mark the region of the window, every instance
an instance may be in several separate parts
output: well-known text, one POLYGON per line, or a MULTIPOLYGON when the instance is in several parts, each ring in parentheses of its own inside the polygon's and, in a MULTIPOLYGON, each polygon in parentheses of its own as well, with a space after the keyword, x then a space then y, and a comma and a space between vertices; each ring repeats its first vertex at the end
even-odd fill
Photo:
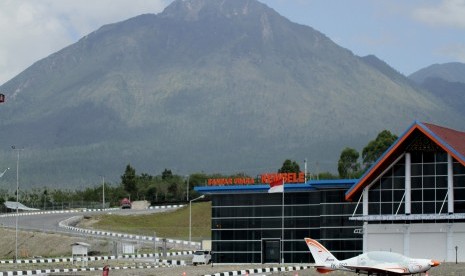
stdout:
MULTIPOLYGON (((411 214, 431 214, 438 213, 440 209, 436 207, 442 205, 447 193, 447 153, 441 150, 438 152, 427 152, 417 151, 411 152, 411 214)), ((368 193, 369 197, 369 215, 381 214, 385 215, 392 214, 396 214, 399 208, 399 213, 404 213, 405 196, 405 164, 404 157, 388 170, 381 177, 371 188, 368 193)), ((457 164, 454 164, 454 172, 464 172, 464 175, 454 175, 454 183, 456 196, 455 200, 462 200, 465 202, 465 170, 457 164), (463 192, 458 189, 463 189, 463 192)))

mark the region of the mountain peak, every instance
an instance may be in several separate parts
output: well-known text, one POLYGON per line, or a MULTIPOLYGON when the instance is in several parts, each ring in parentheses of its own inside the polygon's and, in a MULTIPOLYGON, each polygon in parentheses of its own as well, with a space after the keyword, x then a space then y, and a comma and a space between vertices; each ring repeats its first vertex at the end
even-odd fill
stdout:
MULTIPOLYGON (((144 15, 102 27, 88 36, 33 65, 0 88, 9 100, 0 110, 1 144, 6 145, 18 144, 30 149, 22 181, 29 186, 90 184, 99 173, 115 180, 128 163, 142 171, 150 172, 158 168, 174 168, 178 171, 241 172, 253 175, 259 172, 257 168, 271 168, 286 158, 297 159, 309 153, 314 162, 323 158, 329 170, 343 146, 358 147, 382 127, 394 131, 413 118, 440 124, 445 122, 452 127, 463 124, 464 116, 429 93, 420 93, 375 57, 368 57, 365 62, 312 28, 291 22, 257 0, 176 0, 159 15, 144 15)), ((0 165, 6 167, 9 161, 3 157, 11 156, 9 149, 0 148, 0 165)))
POLYGON ((197 21, 203 18, 212 16, 229 18, 240 17, 258 13, 261 13, 272 10, 265 5, 255 0, 180 0, 176 0, 166 8, 161 14, 162 17, 176 18, 187 21, 197 21))
POLYGON ((465 63, 455 62, 449 62, 451 63, 438 64, 434 64, 427 67, 419 70, 411 74, 409 78, 420 84, 424 82, 429 78, 436 78, 442 79, 449 82, 458 82, 465 83, 465 63))

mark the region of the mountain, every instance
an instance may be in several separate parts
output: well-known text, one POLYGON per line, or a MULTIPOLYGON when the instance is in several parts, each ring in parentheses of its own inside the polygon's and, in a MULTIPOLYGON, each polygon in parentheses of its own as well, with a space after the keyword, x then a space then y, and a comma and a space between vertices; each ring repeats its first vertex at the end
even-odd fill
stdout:
POLYGON ((411 74, 409 78, 417 83, 421 84, 425 82, 428 78, 432 78, 441 79, 450 82, 456 82, 465 83, 465 64, 458 62, 452 62, 450 63, 440 64, 436 64, 429 66, 411 74))
MULTIPOLYGON (((416 119, 455 127, 462 126, 463 116, 454 111, 444 112, 450 108, 429 92, 420 88, 375 57, 361 58, 341 47, 313 28, 293 23, 262 3, 254 0, 176 0, 160 14, 145 14, 120 22, 103 26, 71 45, 37 62, 0 87, 8 99, 0 108, 1 145, 5 145, 0 151, 0 167, 15 167, 17 155, 9 146, 24 147, 20 159, 20 176, 22 185, 30 187, 65 187, 76 188, 100 183, 100 175, 116 183, 128 162, 140 172, 159 174, 167 167, 178 175, 201 171, 229 174, 243 172, 250 175, 277 170, 285 159, 292 159, 302 163, 305 157, 309 160, 309 171, 336 170, 339 153, 347 146, 360 149, 380 131, 386 129, 399 133, 416 119)), ((10 173, 0 180, 13 184, 14 176, 10 173)))
POLYGON ((408 78, 407 78, 402 74, 390 66, 385 62, 373 55, 367 55, 369 56, 361 57, 361 60, 387 77, 392 81, 393 81, 403 86, 411 86, 415 87, 415 85, 413 81, 408 78))
POLYGON ((438 101, 442 101, 456 112, 460 113, 461 115, 465 116, 465 109, 463 108, 465 101, 465 64, 456 62, 455 63, 437 64, 429 66, 414 73, 409 76, 410 79, 418 84, 422 88, 428 91, 437 97, 438 101))

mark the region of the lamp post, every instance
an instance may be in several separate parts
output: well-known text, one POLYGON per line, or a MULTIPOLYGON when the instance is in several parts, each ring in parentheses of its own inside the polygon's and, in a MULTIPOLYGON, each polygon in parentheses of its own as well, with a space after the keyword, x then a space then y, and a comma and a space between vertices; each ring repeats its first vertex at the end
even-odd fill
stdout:
POLYGON ((189 214, 189 242, 191 242, 191 235, 192 231, 191 233, 192 223, 192 202, 205 197, 205 195, 202 195, 189 201, 189 209, 190 207, 189 214))
POLYGON ((102 210, 106 209, 105 208, 105 179, 103 175, 102 177, 102 210))
POLYGON ((190 175, 187 175, 187 190, 186 201, 189 201, 189 185, 190 175))
POLYGON ((304 178, 306 184, 307 181, 307 160, 305 157, 304 162, 304 178))
POLYGON ((20 151, 24 150, 24 148, 17 148, 13 144, 12 149, 17 152, 17 156, 16 173, 16 211, 15 230, 15 262, 17 262, 18 254, 18 227, 19 207, 18 209, 19 201, 19 161, 20 151))

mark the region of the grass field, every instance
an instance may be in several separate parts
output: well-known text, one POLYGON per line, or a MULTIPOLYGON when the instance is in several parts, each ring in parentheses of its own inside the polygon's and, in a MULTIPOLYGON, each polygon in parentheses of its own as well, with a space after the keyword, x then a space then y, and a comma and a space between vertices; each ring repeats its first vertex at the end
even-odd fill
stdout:
MULTIPOLYGON (((95 216, 96 222, 92 224, 92 228, 116 232, 153 236, 156 232, 156 236, 177 239, 189 240, 189 206, 187 205, 177 210, 170 212, 142 215, 113 215, 115 214, 95 216)), ((211 202, 194 202, 192 205, 192 241, 198 241, 211 238, 211 202)))

